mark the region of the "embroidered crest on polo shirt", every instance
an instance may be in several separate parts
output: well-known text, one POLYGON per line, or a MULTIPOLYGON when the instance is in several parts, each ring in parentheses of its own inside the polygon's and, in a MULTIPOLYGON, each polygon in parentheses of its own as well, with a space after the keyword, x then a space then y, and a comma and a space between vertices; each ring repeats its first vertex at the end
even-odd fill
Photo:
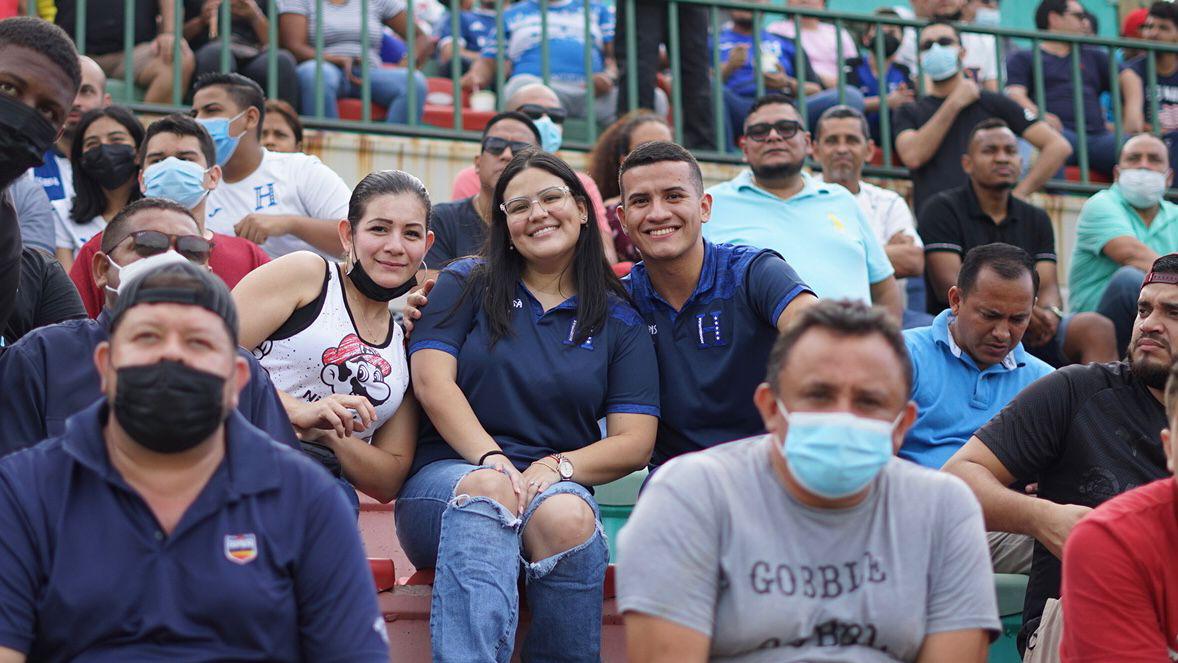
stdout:
MULTIPOLYGON (((574 345, 574 339, 576 335, 576 330, 578 321, 574 318, 571 323, 567 337, 563 342, 566 345, 574 345)), ((593 350, 593 337, 589 335, 583 342, 579 344, 580 349, 593 350)))
POLYGON ((826 216, 836 230, 841 233, 846 233, 846 228, 845 223, 834 214, 829 212, 826 216))
POLYGON ((717 310, 706 313, 696 314, 697 327, 698 348, 708 348, 724 346, 728 344, 727 336, 722 333, 721 312, 717 310))
POLYGON ((248 564, 257 558, 258 552, 256 537, 254 533, 226 535, 224 539, 224 554, 228 560, 240 565, 248 564))

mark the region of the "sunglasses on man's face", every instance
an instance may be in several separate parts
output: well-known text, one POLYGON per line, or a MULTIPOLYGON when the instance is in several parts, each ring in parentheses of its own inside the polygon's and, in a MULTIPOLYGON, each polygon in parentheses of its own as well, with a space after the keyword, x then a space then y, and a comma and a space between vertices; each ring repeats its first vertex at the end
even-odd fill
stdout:
POLYGON ((525 104, 516 109, 534 121, 535 121, 546 115, 556 124, 563 124, 568 114, 562 108, 556 107, 547 107, 536 104, 525 104))
POLYGON ((533 147, 533 144, 523 141, 515 141, 497 137, 488 137, 483 140, 482 147, 483 151, 495 156, 499 156, 503 153, 505 149, 510 148, 513 155, 529 148, 533 147))
POLYGON ((774 123, 759 123, 751 125, 745 130, 745 136, 749 139, 758 142, 763 142, 769 139, 771 131, 776 131, 779 136, 783 139, 789 139, 794 137, 801 129, 801 123, 793 120, 781 120, 774 123))
POLYGON ((161 254, 174 247, 179 254, 190 261, 203 264, 208 262, 214 243, 198 235, 172 235, 153 230, 144 230, 130 233, 127 237, 132 240, 132 248, 136 254, 143 258, 161 254))
POLYGON ((931 39, 925 40, 920 43, 920 51, 926 51, 932 48, 934 44, 937 44, 946 47, 957 46, 959 42, 954 38, 949 36, 945 36, 937 39, 931 39))

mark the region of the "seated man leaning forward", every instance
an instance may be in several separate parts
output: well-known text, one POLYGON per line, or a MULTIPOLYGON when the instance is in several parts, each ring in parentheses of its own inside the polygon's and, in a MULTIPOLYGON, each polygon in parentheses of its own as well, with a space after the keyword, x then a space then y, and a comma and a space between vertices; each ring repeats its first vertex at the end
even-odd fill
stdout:
POLYGON ((102 398, 69 419, 64 435, 0 460, 0 644, 0 661, 251 659, 378 662, 389 660, 387 638, 354 520, 332 479, 309 460, 266 437, 234 409, 250 374, 246 360, 237 354, 236 312, 226 285, 206 269, 183 260, 148 271, 126 283, 111 314, 111 338, 97 345, 91 360, 102 377, 102 398))
POLYGON ((759 385, 754 398, 769 433, 673 459, 651 480, 620 538, 618 605, 625 613, 630 659, 642 661, 813 661, 817 660, 982 662, 999 623, 980 509, 960 480, 893 458, 917 412, 907 399, 912 369, 898 327, 885 313, 860 303, 825 301, 806 309, 778 340, 770 356, 766 384, 759 385))
POLYGON ((1036 631, 1048 600, 1059 597, 1062 551, 1075 523, 1094 507, 1127 490, 1168 475, 1159 434, 1167 423, 1161 400, 1178 336, 1178 253, 1155 260, 1138 297, 1138 310, 1126 362, 1065 366, 1022 390, 997 416, 979 430, 944 466, 944 470, 965 479, 980 501, 989 529, 1030 535, 1037 540, 1024 607, 1020 646, 1036 631), (1037 480, 1036 496, 1008 488, 1017 481, 1019 486, 1037 480))

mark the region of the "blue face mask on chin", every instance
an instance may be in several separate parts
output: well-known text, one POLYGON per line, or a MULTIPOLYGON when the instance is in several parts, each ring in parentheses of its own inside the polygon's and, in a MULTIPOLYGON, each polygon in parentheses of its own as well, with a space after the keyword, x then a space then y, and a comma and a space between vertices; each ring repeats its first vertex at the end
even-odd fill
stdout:
POLYGON ((207 171, 194 162, 182 160, 175 157, 169 157, 144 169, 143 184, 144 197, 157 197, 170 200, 190 210, 196 207, 209 191, 204 188, 204 176, 207 171))
POLYGON ((805 490, 826 499, 838 499, 850 496, 864 489, 882 470, 893 456, 892 437, 895 427, 903 415, 903 411, 892 423, 858 416, 848 412, 789 412, 779 399, 776 404, 788 421, 788 429, 781 451, 787 462, 792 476, 805 490))
POLYGON ((248 111, 248 109, 231 118, 211 118, 197 119, 196 121, 204 127, 214 142, 216 153, 216 165, 223 166, 231 159, 246 129, 236 136, 231 136, 229 132, 231 123, 235 121, 248 111))
POLYGON ((549 118, 549 116, 545 115, 532 122, 539 131, 541 135, 542 143, 541 147, 545 152, 554 153, 560 149, 562 141, 562 127, 549 118))

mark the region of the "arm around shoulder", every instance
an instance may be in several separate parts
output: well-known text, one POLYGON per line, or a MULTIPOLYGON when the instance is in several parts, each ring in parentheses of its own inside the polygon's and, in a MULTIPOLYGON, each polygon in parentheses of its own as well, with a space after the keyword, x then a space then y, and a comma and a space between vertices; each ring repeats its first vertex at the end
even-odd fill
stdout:
POLYGON ((248 350, 254 349, 278 329, 299 308, 314 300, 321 290, 326 269, 332 267, 321 257, 308 251, 300 251, 283 256, 257 268, 245 276, 233 289, 232 296, 240 314, 239 327, 239 343, 248 350))

